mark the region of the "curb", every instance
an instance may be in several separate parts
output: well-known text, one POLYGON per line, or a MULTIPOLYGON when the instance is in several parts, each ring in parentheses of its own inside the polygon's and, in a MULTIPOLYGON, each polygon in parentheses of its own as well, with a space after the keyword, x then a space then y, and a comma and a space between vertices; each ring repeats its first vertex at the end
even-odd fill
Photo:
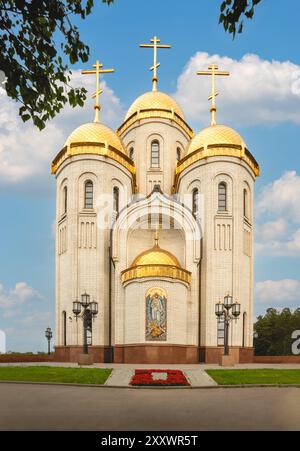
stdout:
POLYGON ((122 386, 98 384, 88 384, 66 383, 58 383, 22 381, 7 381, 1 380, 0 384, 32 385, 53 386, 57 386, 95 388, 105 388, 138 390, 143 389, 174 389, 189 389, 224 389, 247 388, 300 388, 300 384, 269 384, 229 385, 220 385, 198 386, 122 386))

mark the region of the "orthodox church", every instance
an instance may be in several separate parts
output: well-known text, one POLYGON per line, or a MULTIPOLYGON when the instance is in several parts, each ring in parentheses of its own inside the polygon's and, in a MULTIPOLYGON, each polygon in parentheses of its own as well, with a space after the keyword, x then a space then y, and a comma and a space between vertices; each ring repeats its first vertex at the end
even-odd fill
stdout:
POLYGON ((77 361, 84 342, 84 329, 79 304, 85 293, 93 303, 93 314, 86 330, 88 348, 95 362, 138 363, 216 363, 224 350, 224 320, 216 318, 215 305, 229 293, 241 306, 241 318, 231 323, 229 338, 230 351, 236 362, 248 362, 252 360, 253 278, 253 199, 254 183, 260 168, 239 133, 230 127, 217 124, 215 76, 230 74, 220 71, 215 64, 199 74, 212 76, 211 125, 195 134, 185 119, 184 112, 173 98, 157 89, 157 49, 169 47, 156 38, 141 46, 154 49, 152 90, 140 96, 132 103, 120 127, 115 132, 100 122, 99 74, 113 72, 97 62, 91 70, 82 73, 96 75, 95 120, 79 127, 72 132, 52 163, 52 172, 56 178, 57 187, 56 210, 56 358, 67 361, 77 361))

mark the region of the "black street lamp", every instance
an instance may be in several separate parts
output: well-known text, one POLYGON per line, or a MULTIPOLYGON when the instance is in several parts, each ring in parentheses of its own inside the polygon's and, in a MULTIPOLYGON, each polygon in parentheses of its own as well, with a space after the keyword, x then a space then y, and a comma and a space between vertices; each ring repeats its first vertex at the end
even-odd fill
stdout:
POLYGON ((91 303, 89 294, 85 293, 81 295, 81 302, 77 301, 73 302, 73 313, 76 317, 76 321, 81 312, 83 307, 83 311, 82 315, 84 332, 83 354, 88 354, 88 335, 87 337, 88 330, 92 330, 92 320, 98 313, 98 303, 94 301, 91 303))
POLYGON ((49 356, 51 352, 50 351, 50 344, 52 336, 53 336, 52 331, 50 327, 48 327, 45 332, 45 336, 48 341, 48 354, 49 356))
POLYGON ((233 319, 237 319, 240 315, 241 311, 241 304, 233 302, 233 297, 228 294, 224 298, 224 303, 220 303, 216 304, 215 309, 215 313, 218 319, 224 318, 224 355, 227 356, 229 355, 229 327, 230 323, 233 319), (231 309, 231 314, 230 312, 231 309))

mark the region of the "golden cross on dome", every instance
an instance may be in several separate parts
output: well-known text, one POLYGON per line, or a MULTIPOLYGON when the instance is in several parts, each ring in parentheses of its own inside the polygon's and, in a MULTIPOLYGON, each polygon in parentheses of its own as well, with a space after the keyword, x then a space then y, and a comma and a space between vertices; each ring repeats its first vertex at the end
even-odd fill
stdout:
POLYGON ((215 82, 215 77, 218 76, 230 76, 230 73, 226 71, 219 71, 219 67, 217 65, 213 64, 213 65, 209 66, 208 71, 201 71, 197 72, 197 75, 203 75, 207 76, 207 75, 212 77, 212 92, 210 98, 209 96, 209 100, 211 100, 211 105, 212 121, 211 125, 213 126, 216 125, 216 113, 217 111, 215 98, 220 94, 216 91, 215 82))
POLYGON ((153 48, 154 52, 154 61, 153 66, 149 69, 154 72, 153 73, 152 84, 153 82, 153 92, 157 91, 157 82, 158 84, 157 70, 161 64, 157 62, 157 49, 159 48, 164 49, 171 48, 171 45, 161 44, 160 43, 161 41, 155 35, 151 40, 151 44, 140 44, 141 49, 142 48, 153 48))
POLYGON ((100 96, 103 92, 103 91, 100 87, 100 74, 110 73, 114 73, 114 69, 103 69, 103 64, 101 64, 97 59, 96 64, 92 65, 94 69, 90 70, 83 70, 81 73, 85 75, 90 75, 95 74, 96 76, 96 90, 94 94, 93 93, 92 98, 95 98, 95 107, 94 105, 95 113, 95 117, 94 122, 99 122, 99 115, 101 107, 100 104, 100 96))

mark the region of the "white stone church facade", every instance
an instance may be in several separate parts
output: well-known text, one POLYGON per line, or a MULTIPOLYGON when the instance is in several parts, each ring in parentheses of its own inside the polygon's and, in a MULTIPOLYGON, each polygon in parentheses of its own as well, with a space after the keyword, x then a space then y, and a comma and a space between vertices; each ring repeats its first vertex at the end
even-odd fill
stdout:
POLYGON ((224 333, 222 323, 218 322, 215 313, 215 305, 228 293, 241 304, 241 318, 232 322, 230 333, 230 349, 237 362, 252 361, 253 284, 253 195, 255 178, 259 175, 259 167, 240 135, 228 126, 213 125, 195 134, 185 120, 184 113, 174 99, 158 90, 141 95, 131 106, 123 122, 116 132, 98 122, 84 124, 71 133, 62 149, 53 161, 52 170, 57 182, 56 235, 56 352, 58 359, 76 361, 83 344, 83 324, 80 316, 77 321, 72 313, 73 302, 86 292, 98 303, 99 313, 93 320, 89 338, 90 342, 89 350, 97 362, 112 361, 119 363, 178 363, 217 362, 223 348, 224 333))

